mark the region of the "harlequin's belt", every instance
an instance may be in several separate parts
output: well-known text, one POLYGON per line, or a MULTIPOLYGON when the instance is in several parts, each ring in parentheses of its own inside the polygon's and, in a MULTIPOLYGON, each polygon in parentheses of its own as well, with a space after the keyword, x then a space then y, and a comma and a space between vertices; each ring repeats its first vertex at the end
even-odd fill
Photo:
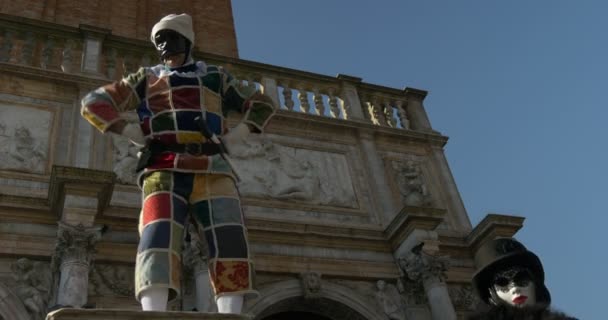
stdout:
POLYGON ((173 144, 163 144, 156 142, 151 142, 148 148, 152 154, 157 154, 165 152, 185 153, 197 156, 206 155, 212 155, 220 153, 220 149, 217 144, 211 143, 210 142, 204 143, 173 144))

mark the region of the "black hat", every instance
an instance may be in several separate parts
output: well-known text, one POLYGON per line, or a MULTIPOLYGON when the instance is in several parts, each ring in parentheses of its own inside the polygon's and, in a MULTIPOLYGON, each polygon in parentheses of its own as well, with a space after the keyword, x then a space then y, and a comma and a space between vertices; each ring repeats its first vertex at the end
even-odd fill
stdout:
POLYGON ((550 293, 544 284, 544 270, 540 259, 532 252, 526 249, 524 245, 512 238, 500 238, 489 241, 481 246, 478 250, 475 256, 475 261, 478 268, 473 277, 473 284, 482 300, 489 304, 490 294, 488 288, 492 287, 493 278, 494 274, 504 268, 516 266, 525 267, 531 271, 536 288, 536 302, 543 303, 549 305, 551 301, 550 293))

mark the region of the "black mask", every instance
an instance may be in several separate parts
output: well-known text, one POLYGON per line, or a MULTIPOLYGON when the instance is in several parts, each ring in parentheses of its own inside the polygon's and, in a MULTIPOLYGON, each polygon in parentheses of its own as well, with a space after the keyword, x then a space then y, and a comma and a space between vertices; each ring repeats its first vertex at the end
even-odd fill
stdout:
POLYGON ((496 287, 501 288, 506 288, 512 284, 514 285, 523 287, 528 285, 531 282, 533 282, 533 278, 532 274, 529 269, 521 267, 514 267, 507 269, 503 270, 496 273, 493 279, 493 283, 496 287))
POLYGON ((164 29, 156 33, 155 38, 155 42, 156 48, 162 61, 168 56, 181 53, 185 53, 186 55, 184 62, 187 61, 190 47, 190 41, 182 35, 174 30, 164 29))

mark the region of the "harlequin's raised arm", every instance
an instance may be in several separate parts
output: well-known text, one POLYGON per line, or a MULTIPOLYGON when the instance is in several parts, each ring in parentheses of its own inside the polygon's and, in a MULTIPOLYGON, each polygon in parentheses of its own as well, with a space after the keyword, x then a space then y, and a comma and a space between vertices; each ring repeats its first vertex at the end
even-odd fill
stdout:
POLYGON ((238 80, 232 77, 229 73, 222 69, 222 98, 224 110, 231 110, 244 113, 243 123, 247 124, 251 131, 257 133, 261 133, 276 110, 272 100, 255 88, 247 86, 242 86, 238 80))
POLYGON ((123 112, 136 109, 142 99, 145 95, 146 74, 144 68, 140 68, 138 72, 131 74, 119 81, 103 86, 88 93, 81 101, 81 115, 95 127, 99 130, 104 133, 113 127, 124 125, 124 120, 120 117, 120 113, 123 112))

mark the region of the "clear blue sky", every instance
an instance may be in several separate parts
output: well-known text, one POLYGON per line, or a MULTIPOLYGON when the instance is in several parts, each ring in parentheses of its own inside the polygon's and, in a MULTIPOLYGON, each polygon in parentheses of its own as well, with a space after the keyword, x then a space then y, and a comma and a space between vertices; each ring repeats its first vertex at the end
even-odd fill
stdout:
POLYGON ((608 81, 608 1, 567 1, 563 0, 527 1, 450 0, 438 1, 381 0, 373 1, 328 1, 232 0, 241 58, 334 76, 339 73, 361 77, 366 82, 399 88, 406 86, 429 90, 425 106, 435 129, 450 137, 445 151, 469 215, 475 226, 488 212, 526 216, 524 228, 515 236, 542 258, 545 268, 548 286, 553 296, 553 306, 585 320, 605 319, 608 258, 604 231, 608 223, 606 208, 607 193, 608 81))

